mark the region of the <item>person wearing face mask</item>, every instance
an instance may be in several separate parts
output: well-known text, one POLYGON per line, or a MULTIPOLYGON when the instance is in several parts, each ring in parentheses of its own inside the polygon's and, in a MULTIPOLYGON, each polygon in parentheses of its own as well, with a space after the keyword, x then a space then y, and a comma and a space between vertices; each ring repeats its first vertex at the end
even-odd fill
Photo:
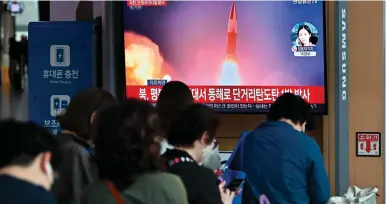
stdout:
MULTIPOLYGON (((165 153, 166 149, 173 149, 174 147, 168 143, 167 137, 167 133, 169 129, 171 124, 177 115, 188 106, 194 103, 194 99, 191 91, 189 87, 184 83, 180 81, 171 81, 164 85, 161 91, 157 101, 157 111, 159 116, 161 120, 161 128, 163 132, 165 137, 158 137, 161 149, 161 154, 165 153)), ((201 163, 206 167, 212 170, 220 169, 221 165, 221 160, 219 152, 218 145, 216 145, 208 154, 209 156, 201 163)))
POLYGON ((102 111, 96 121, 97 132, 94 138, 95 146, 95 158, 98 168, 99 180, 85 189, 81 204, 188 204, 185 188, 181 180, 178 176, 164 172, 164 163, 159 154, 159 146, 154 138, 159 134, 159 120, 155 110, 151 104, 145 101, 134 99, 127 99, 125 102, 102 111))
POLYGON ((190 204, 231 204, 235 193, 228 190, 224 189, 224 183, 218 185, 217 178, 213 171, 200 165, 214 148, 214 138, 219 122, 216 113, 210 108, 201 104, 192 104, 180 112, 171 124, 167 135, 169 143, 175 147, 174 149, 168 149, 164 154, 166 161, 166 165, 169 172, 180 176, 186 187, 188 198, 190 204))
POLYGON ((236 153, 235 158, 230 166, 231 169, 238 169, 245 172, 247 180, 244 186, 242 200, 244 204, 248 204, 257 203, 257 197, 256 192, 266 195, 272 203, 302 203, 306 204, 310 203, 321 204, 327 203, 330 197, 330 187, 328 178, 325 169, 322 154, 319 146, 313 138, 305 134, 306 128, 312 128, 312 115, 310 106, 302 97, 289 93, 285 93, 276 100, 271 106, 267 117, 267 121, 262 123, 253 131, 248 134, 243 142, 244 146, 242 155, 240 148, 236 153))
POLYGON ((194 103, 194 99, 191 92, 190 88, 184 83, 180 81, 170 81, 164 85, 159 95, 157 102, 157 111, 161 122, 160 126, 163 133, 162 135, 166 137, 161 137, 157 138, 160 144, 161 150, 161 154, 165 153, 166 149, 173 149, 174 147, 168 143, 167 139, 167 133, 171 124, 174 119, 178 114, 180 112, 185 108, 190 105, 194 103))
POLYGON ((0 143, 0 202, 6 204, 56 204, 55 198, 50 191, 54 178, 54 170, 58 167, 61 158, 57 142, 53 136, 46 130, 31 122, 20 122, 9 120, 5 121, 0 121, 0 129, 2 141, 0 143))
POLYGON ((63 160, 59 168, 59 174, 61 175, 55 183, 53 187, 53 191, 57 198, 60 204, 76 204, 80 203, 80 198, 86 186, 87 186, 95 181, 97 177, 97 170, 95 164, 92 160, 93 156, 93 146, 91 137, 94 133, 93 122, 97 118, 100 111, 117 103, 113 96, 110 93, 98 88, 90 88, 80 92, 73 97, 67 109, 60 115, 56 117, 62 129, 60 134, 56 136, 60 146, 60 149, 63 155, 63 160))

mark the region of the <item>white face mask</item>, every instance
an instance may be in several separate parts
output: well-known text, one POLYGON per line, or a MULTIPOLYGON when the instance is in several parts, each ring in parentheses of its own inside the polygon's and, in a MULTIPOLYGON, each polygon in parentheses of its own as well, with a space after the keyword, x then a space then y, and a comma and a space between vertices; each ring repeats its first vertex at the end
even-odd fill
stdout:
POLYGON ((174 147, 168 143, 166 139, 162 139, 164 140, 159 141, 160 147, 160 153, 161 155, 165 153, 167 149, 173 149, 174 147))
POLYGON ((167 149, 167 144, 166 140, 163 140, 159 142, 160 146, 160 153, 161 155, 165 153, 167 149))
POLYGON ((302 126, 301 132, 304 134, 306 133, 306 129, 305 126, 306 125, 302 126))
POLYGON ((213 142, 209 145, 208 145, 202 149, 203 154, 202 157, 201 161, 202 161, 201 163, 207 159, 210 155, 214 149, 215 143, 213 142))
POLYGON ((212 170, 216 170, 221 168, 221 158, 219 152, 219 146, 216 147, 210 151, 209 152, 206 157, 203 161, 203 166, 208 168, 212 170))
POLYGON ((53 184, 54 180, 54 172, 52 167, 50 163, 47 163, 46 168, 46 172, 48 180, 51 186, 53 184))

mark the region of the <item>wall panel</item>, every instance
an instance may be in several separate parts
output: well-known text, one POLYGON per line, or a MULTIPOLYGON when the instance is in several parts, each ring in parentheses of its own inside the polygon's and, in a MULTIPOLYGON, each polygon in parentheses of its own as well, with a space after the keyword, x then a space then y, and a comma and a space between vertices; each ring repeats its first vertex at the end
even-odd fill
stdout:
MULTIPOLYGON (((356 157, 356 142, 355 133, 365 131, 382 132, 384 128, 384 124, 383 115, 384 111, 383 107, 384 103, 383 90, 383 60, 384 56, 383 49, 383 1, 377 1, 362 2, 358 1, 350 1, 348 14, 349 18, 349 25, 348 29, 349 35, 349 71, 349 82, 350 104, 349 103, 350 116, 350 184, 364 187, 374 185, 379 187, 381 192, 383 192, 383 158, 376 158, 356 157)), ((383 193, 380 193, 381 197, 379 202, 383 204, 383 193)))

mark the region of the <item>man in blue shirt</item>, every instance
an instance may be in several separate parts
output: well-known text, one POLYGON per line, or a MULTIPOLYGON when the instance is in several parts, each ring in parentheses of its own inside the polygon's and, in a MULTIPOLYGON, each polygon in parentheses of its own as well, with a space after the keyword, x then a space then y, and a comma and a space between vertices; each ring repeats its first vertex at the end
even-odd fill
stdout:
POLYGON ((54 180, 54 175, 53 168, 58 166, 60 158, 58 145, 54 137, 46 130, 30 122, 0 121, 0 135, 1 133, 0 150, 0 203, 9 204, 56 204, 53 194, 49 191, 54 180))
POLYGON ((328 200, 330 196, 330 190, 329 181, 324 166, 322 154, 318 145, 313 139, 305 134, 306 126, 310 126, 312 122, 311 108, 303 98, 292 94, 288 93, 279 97, 271 107, 266 121, 261 124, 253 131, 248 134, 245 140, 242 154, 238 151, 230 168, 236 169, 240 169, 246 173, 247 179, 243 195, 243 204, 257 203, 257 196, 264 193, 272 203, 285 204, 307 204, 311 203, 320 204, 325 204, 328 200))

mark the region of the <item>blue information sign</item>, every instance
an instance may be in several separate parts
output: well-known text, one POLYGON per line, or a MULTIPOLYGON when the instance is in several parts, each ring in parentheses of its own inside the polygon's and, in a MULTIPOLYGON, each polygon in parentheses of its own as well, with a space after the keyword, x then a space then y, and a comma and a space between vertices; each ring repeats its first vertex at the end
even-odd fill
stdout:
POLYGON ((59 123, 55 120, 55 116, 62 113, 68 106, 73 96, 81 90, 91 87, 93 85, 92 72, 93 62, 92 58, 93 36, 93 22, 31 22, 28 27, 29 41, 28 87, 29 91, 28 98, 28 116, 30 120, 48 128, 56 135, 59 128, 59 123))

